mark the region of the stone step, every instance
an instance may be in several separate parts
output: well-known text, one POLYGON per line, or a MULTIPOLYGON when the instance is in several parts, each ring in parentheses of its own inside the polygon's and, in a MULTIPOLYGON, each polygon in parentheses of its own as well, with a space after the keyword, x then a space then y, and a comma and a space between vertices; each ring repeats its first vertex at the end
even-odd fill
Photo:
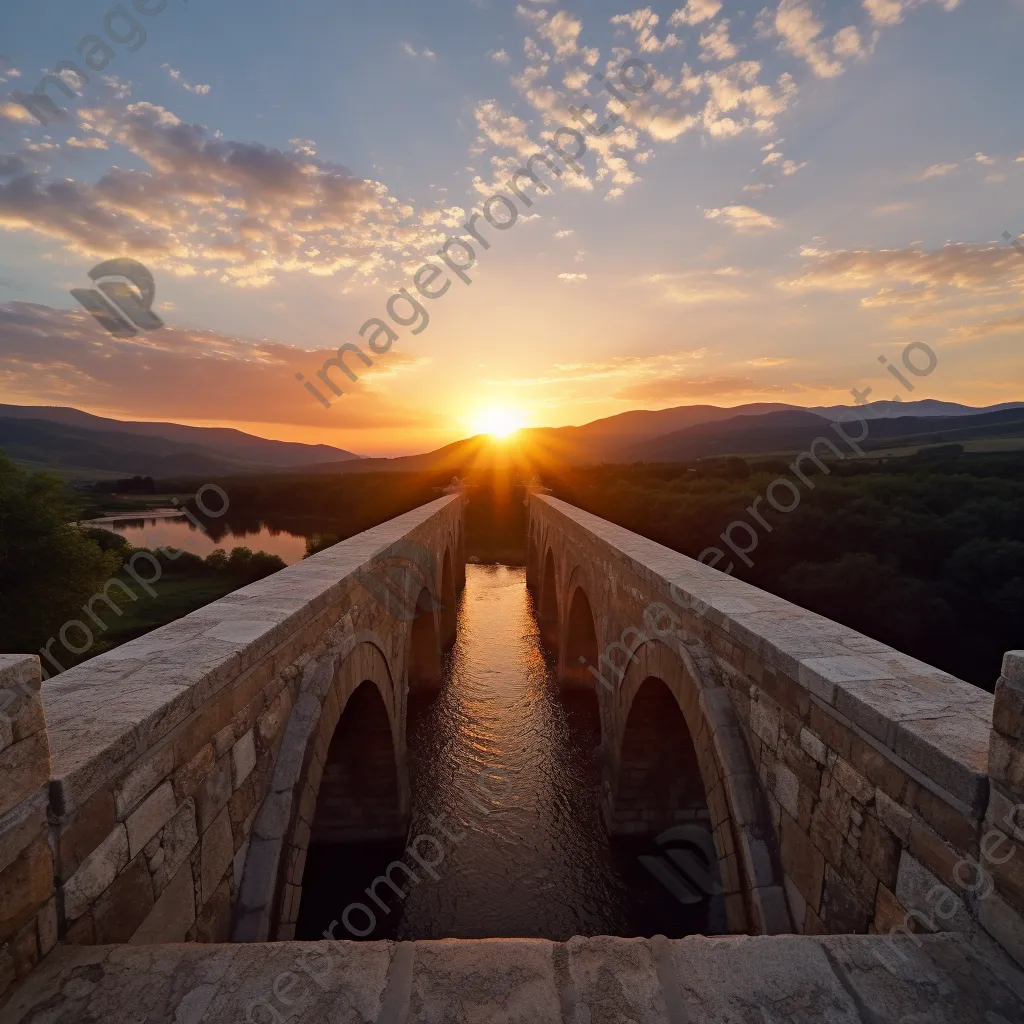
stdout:
POLYGON ((952 934, 921 936, 741 936, 668 939, 575 938, 565 943, 528 939, 437 940, 401 943, 289 942, 259 944, 60 947, 0 1007, 1 1024, 275 1024, 286 1021, 344 1024, 711 1024, 1016 1024, 1024 1023, 1024 974, 993 946, 952 934))

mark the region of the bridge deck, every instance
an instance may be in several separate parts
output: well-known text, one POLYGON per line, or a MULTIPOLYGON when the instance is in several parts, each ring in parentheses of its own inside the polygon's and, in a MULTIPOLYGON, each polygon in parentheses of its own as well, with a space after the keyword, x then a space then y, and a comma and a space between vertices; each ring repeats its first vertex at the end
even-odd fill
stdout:
POLYGON ((539 940, 447 940, 396 944, 336 942, 203 946, 60 947, 23 985, 2 1013, 4 1024, 215 1024, 304 1020, 340 1024, 414 1024, 418 1022, 532 1024, 635 1022, 639 1024, 821 1022, 831 1024, 875 1024, 929 1020, 929 1024, 1018 1024, 1024 1020, 1024 976, 1004 956, 950 935, 890 940, 877 936, 802 937, 798 936, 663 939, 577 938, 563 944, 539 940))

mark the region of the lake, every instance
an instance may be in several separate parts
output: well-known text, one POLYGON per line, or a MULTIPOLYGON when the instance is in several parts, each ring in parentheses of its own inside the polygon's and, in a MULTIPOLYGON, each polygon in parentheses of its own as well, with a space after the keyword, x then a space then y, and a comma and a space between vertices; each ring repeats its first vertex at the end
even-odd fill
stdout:
POLYGON ((227 531, 217 539, 197 528, 184 517, 163 515, 159 518, 94 519, 81 525, 108 529, 125 537, 133 546, 150 548, 169 547, 186 550, 203 558, 219 547, 229 552, 234 547, 243 546, 277 555, 290 565, 303 559, 306 552, 306 537, 285 531, 273 530, 265 526, 256 531, 227 531))

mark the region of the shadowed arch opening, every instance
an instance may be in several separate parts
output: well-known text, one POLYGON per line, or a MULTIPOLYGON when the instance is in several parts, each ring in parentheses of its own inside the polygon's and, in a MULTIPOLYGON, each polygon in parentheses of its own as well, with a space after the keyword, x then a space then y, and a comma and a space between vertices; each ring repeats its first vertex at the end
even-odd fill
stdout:
POLYGON ((408 678, 410 690, 422 690, 433 689, 441 685, 441 661, 439 645, 439 626, 435 609, 435 603, 428 590, 424 586, 417 599, 410 634, 410 645, 408 663, 408 678))
POLYGON ((575 688, 596 689, 596 678, 588 669, 600 670, 598 648, 594 618, 589 600, 582 587, 577 587, 573 594, 565 630, 564 656, 561 681, 563 685, 575 688))
POLYGON ((359 685, 349 699, 329 745, 311 829, 311 843, 316 844, 337 844, 400 837, 404 835, 404 820, 400 803, 400 789, 392 731, 387 709, 375 684, 367 679, 359 685))
POLYGON ((541 638, 545 646, 553 653, 557 652, 558 636, 558 615, 557 588, 554 557, 552 550, 548 549, 545 560, 543 574, 541 582, 541 593, 538 614, 541 638))
POLYGON ((442 647, 446 648, 453 644, 455 639, 457 622, 457 594, 450 551, 446 550, 443 563, 441 587, 440 630, 442 647))
POLYGON ((619 782, 611 826, 611 832, 621 835, 655 835, 676 824, 694 822, 710 826, 710 816, 696 749, 684 716, 673 693, 663 680, 649 675, 641 684, 634 698, 626 721, 621 748, 619 782))

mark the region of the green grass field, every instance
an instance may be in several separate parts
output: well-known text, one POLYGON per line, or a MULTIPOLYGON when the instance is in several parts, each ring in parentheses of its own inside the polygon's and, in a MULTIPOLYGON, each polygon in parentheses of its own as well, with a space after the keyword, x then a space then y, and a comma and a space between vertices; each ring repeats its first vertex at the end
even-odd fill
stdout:
POLYGON ((124 614, 118 617, 103 604, 96 605, 96 612, 109 629, 97 635, 97 643, 89 655, 94 655, 129 641, 183 616, 226 595, 242 585, 237 578, 225 574, 212 577, 192 578, 168 575, 157 581, 152 587, 157 596, 151 598, 130 577, 120 574, 116 577, 138 596, 134 602, 118 589, 112 589, 112 596, 124 614))

